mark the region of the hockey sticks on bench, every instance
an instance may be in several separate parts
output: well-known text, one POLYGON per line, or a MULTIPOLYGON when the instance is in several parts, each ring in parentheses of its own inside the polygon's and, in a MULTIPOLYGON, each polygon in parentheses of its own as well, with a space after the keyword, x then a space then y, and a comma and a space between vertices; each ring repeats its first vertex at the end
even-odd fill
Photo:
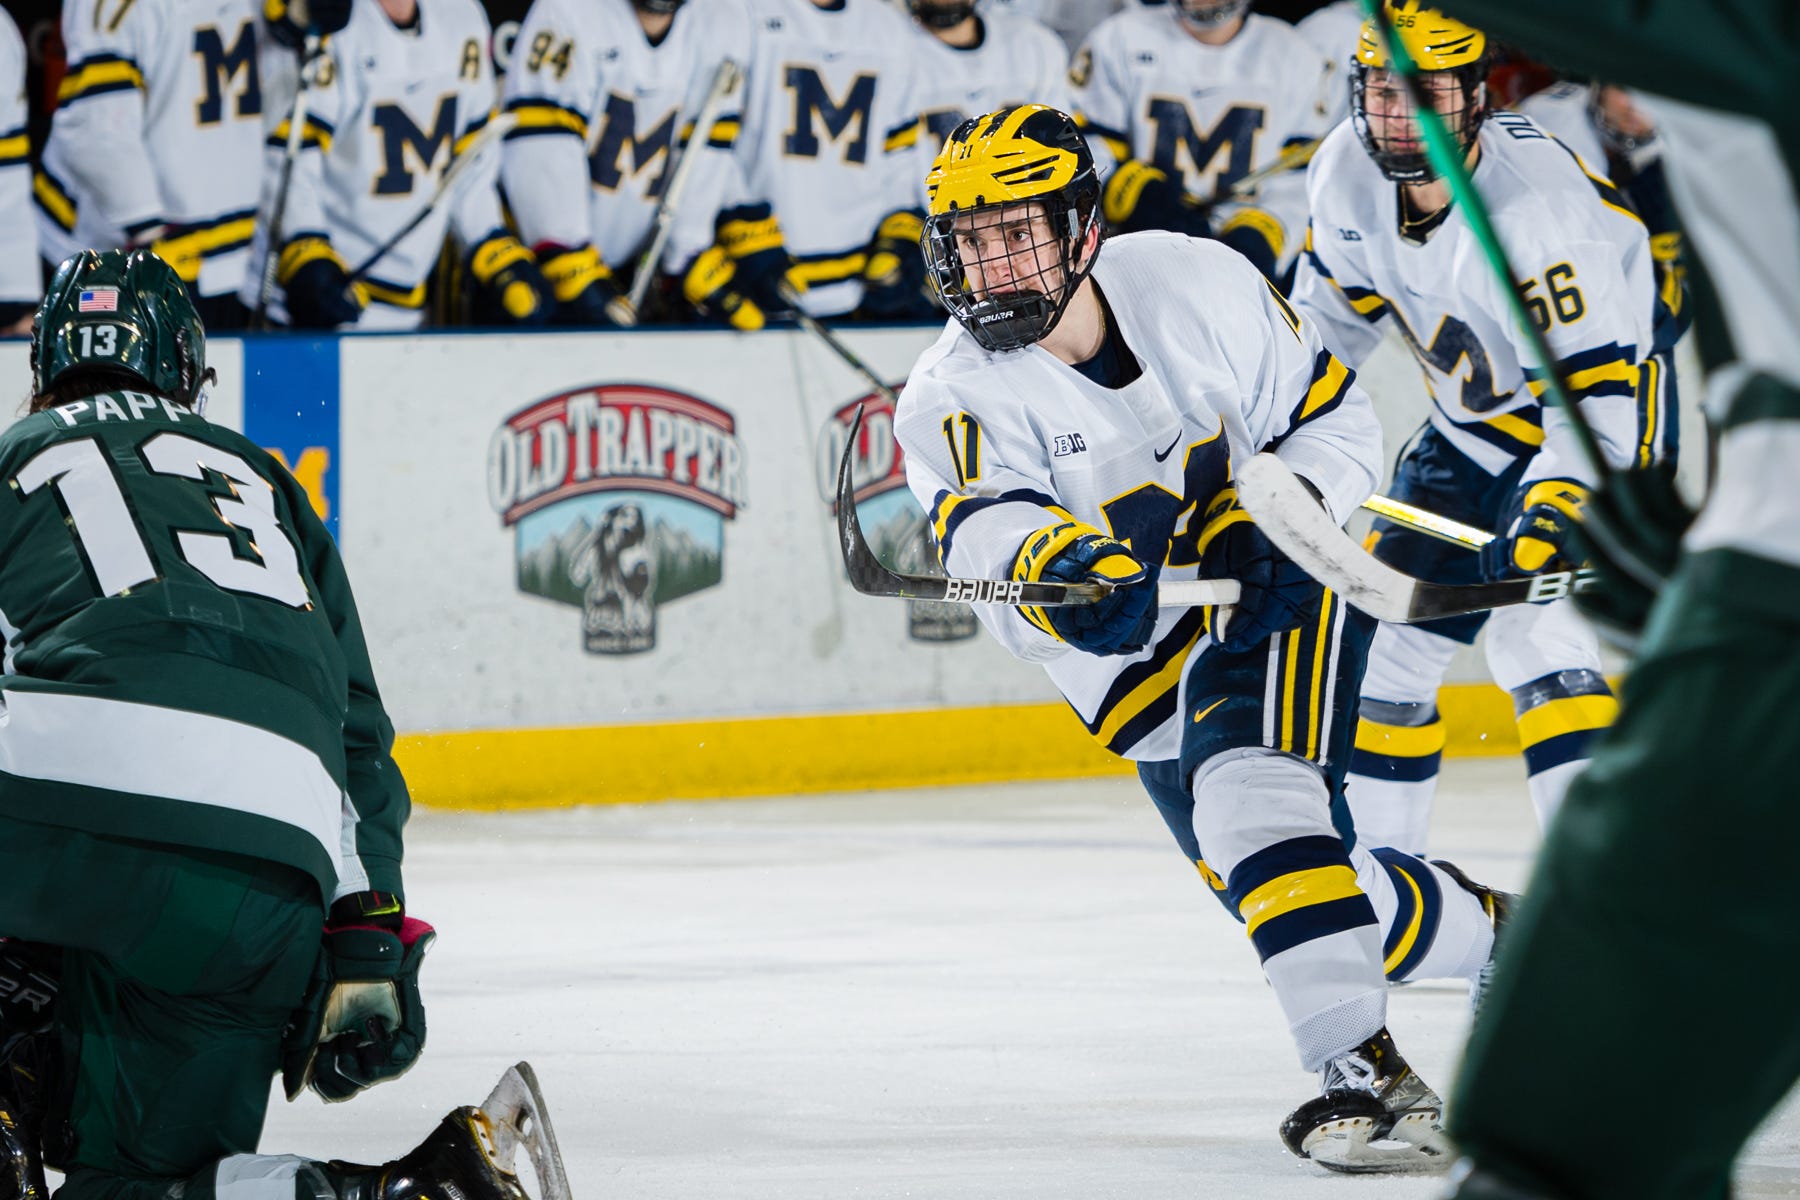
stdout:
POLYGON ((777 287, 780 297, 792 310, 793 319, 803 330, 823 343, 848 367, 869 383, 873 391, 892 405, 898 405, 898 394, 886 383, 826 325, 803 311, 799 292, 784 280, 777 287))
POLYGON ((1476 612, 1519 603, 1549 601, 1586 590, 1594 582, 1591 570, 1548 573, 1516 579, 1461 585, 1430 583, 1405 574, 1375 558, 1333 520, 1281 459, 1265 451, 1236 466, 1234 474, 1239 501, 1273 543, 1319 582, 1341 594, 1350 604, 1380 620, 1409 623, 1476 612))
POLYGON ((496 143, 519 124, 520 117, 515 113, 497 113, 473 135, 469 143, 446 168, 429 200, 402 228, 388 238, 363 259, 349 274, 348 283, 353 284, 364 279, 376 265, 444 203, 470 168, 488 148, 496 143))
MULTIPOLYGON (((1027 582, 1008 580, 898 574, 882 564, 866 542, 857 516, 851 466, 860 437, 863 413, 860 405, 852 421, 838 469, 836 491, 837 526, 840 547, 852 587, 863 594, 930 601, 1063 607, 1095 603, 1112 590, 1110 585, 1095 583, 1027 582)), ((1158 585, 1158 604, 1168 607, 1190 607, 1236 603, 1240 587, 1235 580, 1164 581, 1158 585)))
POLYGON ((267 311, 278 268, 280 240, 284 231, 287 203, 296 162, 303 145, 310 90, 323 66, 323 37, 310 31, 304 36, 295 95, 290 110, 282 160, 272 204, 261 274, 251 328, 258 331, 267 328, 267 311))
POLYGON ((725 102, 737 88, 742 76, 738 63, 728 58, 719 63, 685 145, 665 184, 652 218, 650 239, 638 260, 628 294, 615 297, 606 304, 606 316, 620 327, 634 327, 671 234, 680 201, 688 180, 725 102))

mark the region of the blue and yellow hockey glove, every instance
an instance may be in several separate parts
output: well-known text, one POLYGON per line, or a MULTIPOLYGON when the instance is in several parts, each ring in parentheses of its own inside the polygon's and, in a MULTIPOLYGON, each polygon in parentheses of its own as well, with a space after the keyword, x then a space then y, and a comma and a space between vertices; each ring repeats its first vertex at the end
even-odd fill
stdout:
POLYGON ((289 325, 298 329, 330 329, 357 321, 366 301, 360 289, 350 286, 348 272, 328 240, 315 236, 303 236, 290 241, 283 249, 278 259, 276 277, 283 290, 289 325))
POLYGON ((606 311, 606 306, 619 295, 612 273, 592 245, 584 245, 573 249, 553 244, 543 244, 532 247, 544 278, 556 302, 552 321, 559 325, 590 327, 609 327, 614 324, 606 311))
POLYGON ((400 899, 390 893, 362 892, 341 898, 332 907, 312 980, 282 1039, 282 1077, 290 1101, 309 1086, 328 1102, 339 1102, 408 1070, 421 1054, 426 1038, 425 1012, 417 983, 420 966, 436 935, 431 925, 405 915, 400 899))
POLYGON ((1235 486, 1226 486, 1207 504, 1197 545, 1202 579, 1236 579, 1240 585, 1240 598, 1234 606, 1217 606, 1208 612, 1208 628, 1215 642, 1230 653, 1248 650, 1277 633, 1293 629, 1317 614, 1324 588, 1269 540, 1238 502, 1235 486))
POLYGON ((1586 485, 1564 478, 1537 481, 1520 485, 1509 502, 1501 534, 1481 550, 1483 570, 1490 579, 1501 579, 1577 568, 1580 564, 1580 552, 1571 536, 1591 495, 1586 485))
POLYGON ((547 323, 550 313, 550 288, 530 250, 511 234, 495 233, 483 240, 469 253, 469 270, 477 285, 474 292, 473 320, 479 325, 541 326, 547 323))
POLYGON ((1104 582, 1114 585, 1110 594, 1090 605, 1059 607, 1021 606, 1019 611, 1032 625, 1079 649, 1098 655, 1135 654, 1143 649, 1153 634, 1158 614, 1156 587, 1161 565, 1147 566, 1132 555, 1128 547, 1088 525, 1070 521, 1040 529, 1025 540, 1015 561, 1011 579, 1026 582, 1104 582))
POLYGON ((898 210, 883 219, 870 246, 863 277, 865 291, 858 316, 878 320, 903 320, 924 319, 939 315, 940 310, 927 288, 925 262, 920 243, 925 223, 917 210, 898 210))

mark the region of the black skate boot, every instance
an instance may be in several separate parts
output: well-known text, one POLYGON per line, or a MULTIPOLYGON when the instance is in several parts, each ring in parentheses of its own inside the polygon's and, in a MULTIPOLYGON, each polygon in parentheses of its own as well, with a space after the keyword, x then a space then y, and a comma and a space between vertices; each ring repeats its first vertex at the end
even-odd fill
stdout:
POLYGON ((515 1174, 498 1166, 493 1130, 487 1115, 481 1108, 466 1106, 449 1113, 420 1146, 400 1158, 377 1167, 334 1161, 324 1167, 337 1200, 531 1200, 515 1174))
POLYGON ((1301 1105, 1282 1123, 1281 1137, 1291 1152, 1331 1170, 1349 1173, 1438 1173, 1449 1168, 1452 1150, 1441 1128, 1442 1100, 1409 1068, 1385 1027, 1363 1044, 1330 1061, 1320 1074, 1323 1094, 1301 1105))
POLYGON ((1478 1016, 1492 981, 1495 964, 1503 932, 1510 920, 1519 899, 1518 895, 1476 883, 1452 863, 1442 860, 1432 860, 1431 864, 1449 876, 1464 890, 1476 897, 1494 929, 1494 942, 1488 958, 1471 988, 1470 999, 1472 1013, 1478 1016))

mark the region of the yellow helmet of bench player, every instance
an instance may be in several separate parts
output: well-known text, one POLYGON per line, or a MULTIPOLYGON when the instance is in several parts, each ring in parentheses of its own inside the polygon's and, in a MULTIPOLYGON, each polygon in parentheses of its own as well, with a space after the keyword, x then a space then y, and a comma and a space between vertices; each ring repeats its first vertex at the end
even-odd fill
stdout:
MULTIPOLYGON (((950 134, 927 174, 928 218, 921 244, 934 286, 947 309, 984 349, 1013 350, 1035 343, 1051 331, 1093 264, 1094 254, 1082 255, 1089 233, 1099 234, 1099 178, 1084 137, 1067 114, 1040 103, 1009 107, 965 121, 950 134), (1059 276, 1040 291, 1027 286, 1045 273, 1013 281, 1027 285, 1014 291, 980 296, 970 285, 966 261, 955 231, 960 220, 966 225, 979 212, 1029 204, 1047 220, 1054 242, 1059 276)), ((1040 248, 1036 245, 1009 252, 1015 254, 1040 248)))
MULTIPOLYGON (((1481 31, 1414 0, 1392 0, 1382 7, 1392 33, 1420 70, 1420 81, 1429 93, 1452 88, 1458 92, 1458 102, 1438 109, 1454 131, 1465 154, 1472 147, 1489 112, 1485 88, 1488 66, 1487 39, 1481 31)), ((1384 90, 1400 87, 1398 79, 1387 77, 1389 62, 1385 43, 1372 22, 1363 22, 1352 64, 1352 122, 1368 153, 1387 178, 1402 183, 1424 183, 1437 177, 1424 150, 1422 136, 1415 130, 1397 146, 1375 136, 1368 118, 1368 91, 1371 71, 1383 73, 1384 90)))

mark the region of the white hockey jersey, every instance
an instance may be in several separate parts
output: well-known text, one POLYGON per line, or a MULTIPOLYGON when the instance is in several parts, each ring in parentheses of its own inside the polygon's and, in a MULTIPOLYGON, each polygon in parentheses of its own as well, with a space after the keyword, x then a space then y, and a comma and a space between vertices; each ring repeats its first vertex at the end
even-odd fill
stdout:
MULTIPOLYGON (((489 53, 490 26, 478 0, 421 0, 415 28, 397 29, 376 0, 355 0, 348 25, 328 38, 318 81, 308 90, 302 149, 295 162, 282 219, 282 247, 304 238, 324 238, 351 272, 430 202, 441 175, 492 117, 497 96, 489 53)), ((371 299, 354 328, 382 330, 414 329, 421 321, 428 276, 436 264, 448 229, 467 247, 505 229, 497 191, 499 148, 490 146, 440 205, 372 267, 364 279, 371 299)), ((282 98, 264 147, 263 209, 271 213, 280 176, 298 67, 297 55, 272 43, 263 75, 282 98)), ((255 266, 241 295, 254 307, 267 231, 267 221, 258 227, 255 266)), ((278 321, 287 319, 278 287, 268 308, 278 321)))
POLYGON ((920 187, 915 153, 919 132, 912 92, 922 48, 909 17, 886 0, 838 0, 829 8, 806 0, 750 0, 754 46, 744 99, 743 124, 733 149, 740 176, 733 199, 771 204, 808 289, 803 306, 813 316, 842 315, 860 304, 868 247, 883 216, 913 204, 920 187))
POLYGON ((1513 108, 1527 116, 1575 152, 1589 171, 1601 176, 1609 176, 1608 158, 1604 144, 1594 123, 1591 110, 1593 85, 1569 81, 1560 81, 1519 101, 1513 108))
POLYGON ((1326 61, 1325 101, 1327 108, 1327 127, 1334 127, 1349 116, 1350 92, 1350 68, 1365 19, 1359 0, 1334 0, 1296 23, 1295 29, 1326 61))
POLYGON ((246 271, 254 224, 266 99, 260 76, 259 48, 263 39, 256 0, 70 0, 63 9, 62 30, 69 61, 35 187, 42 251, 53 263, 82 247, 119 247, 130 234, 160 223, 201 235, 203 254, 197 287, 202 296, 225 296, 237 291, 246 271))
MULTIPOLYGON (((1429 420, 1448 440, 1487 471, 1497 475, 1527 456, 1526 481, 1562 477, 1593 482, 1560 412, 1539 403, 1544 365, 1533 360, 1463 212, 1456 207, 1422 246, 1399 236, 1398 186, 1382 177, 1349 124, 1333 132, 1310 165, 1311 226, 1292 294, 1294 305, 1345 362, 1359 365, 1377 345, 1390 316, 1418 359, 1435 402, 1429 420)), ((1667 422, 1654 387, 1640 388, 1640 364, 1652 350, 1658 302, 1647 231, 1610 182, 1587 173, 1570 151, 1522 114, 1501 112, 1483 125, 1475 179, 1515 269, 1527 273, 1519 286, 1611 463, 1619 467, 1656 461, 1663 453, 1667 422)))
POLYGON ((976 45, 966 48, 951 46, 915 24, 915 34, 920 42, 917 83, 914 94, 923 126, 920 146, 919 191, 921 208, 925 203, 923 181, 933 159, 951 133, 962 121, 1014 105, 1040 102, 1068 113, 1073 105, 1067 78, 1069 54, 1058 36, 1040 22, 1008 11, 982 10, 982 38, 976 45))
MULTIPOLYGON (((519 118, 503 144, 502 184, 522 239, 529 245, 552 244, 572 249, 591 243, 611 268, 626 266, 642 248, 670 173, 721 63, 727 57, 743 69, 750 59, 749 15, 740 0, 687 0, 660 43, 650 44, 629 0, 535 0, 521 27, 504 90, 503 109, 519 118)), ((689 222, 701 232, 672 237, 669 270, 711 241, 710 211, 689 222)), ((706 130, 693 143, 697 171, 727 174, 731 164, 723 153, 706 149, 714 131, 706 130)), ((695 213, 694 197, 717 197, 725 178, 707 184, 693 174, 681 209, 695 213)), ((721 135, 739 126, 742 85, 718 113, 721 135)))
POLYGON ((32 213, 32 177, 29 154, 26 84, 27 61, 24 42, 10 16, 0 11, 0 304, 35 304, 42 293, 35 222, 32 213))
MULTIPOLYGON (((1143 374, 1120 390, 1101 388, 1039 346, 1008 353, 985 352, 954 322, 913 367, 894 418, 909 485, 928 515, 950 575, 1008 579, 1021 545, 1032 532, 1071 516, 1127 542, 1139 557, 1164 564, 1162 579, 1196 579, 1201 514, 1230 479, 1232 454, 1219 414, 1241 414, 1254 450, 1270 448, 1319 489, 1335 519, 1344 520, 1370 495, 1382 464, 1381 433, 1371 405, 1348 370, 1245 259, 1214 242, 1154 231, 1120 236, 1104 242, 1092 275, 1143 374)), ((1175 758, 1180 747, 1179 690, 1187 659, 1209 646, 1198 609, 1163 609, 1149 646, 1136 656, 1102 657, 1077 650, 1043 632, 1010 606, 977 605, 978 616, 995 638, 1021 659, 1040 662, 1095 737, 1114 754, 1145 761, 1175 758)))
MULTIPOLYGON (((1186 32, 1174 7, 1166 6, 1125 9, 1099 25, 1074 60, 1072 75, 1079 115, 1105 175, 1112 162, 1135 157, 1167 172, 1191 194, 1207 200, 1276 158, 1289 143, 1314 140, 1327 133, 1323 60, 1288 23, 1252 13, 1237 36, 1221 47, 1204 44, 1186 32)), ((1284 271, 1297 253, 1305 225, 1305 183, 1302 171, 1291 170, 1270 177, 1246 200, 1221 203, 1214 211, 1214 229, 1221 232, 1247 223, 1269 242, 1278 268, 1284 271)))

